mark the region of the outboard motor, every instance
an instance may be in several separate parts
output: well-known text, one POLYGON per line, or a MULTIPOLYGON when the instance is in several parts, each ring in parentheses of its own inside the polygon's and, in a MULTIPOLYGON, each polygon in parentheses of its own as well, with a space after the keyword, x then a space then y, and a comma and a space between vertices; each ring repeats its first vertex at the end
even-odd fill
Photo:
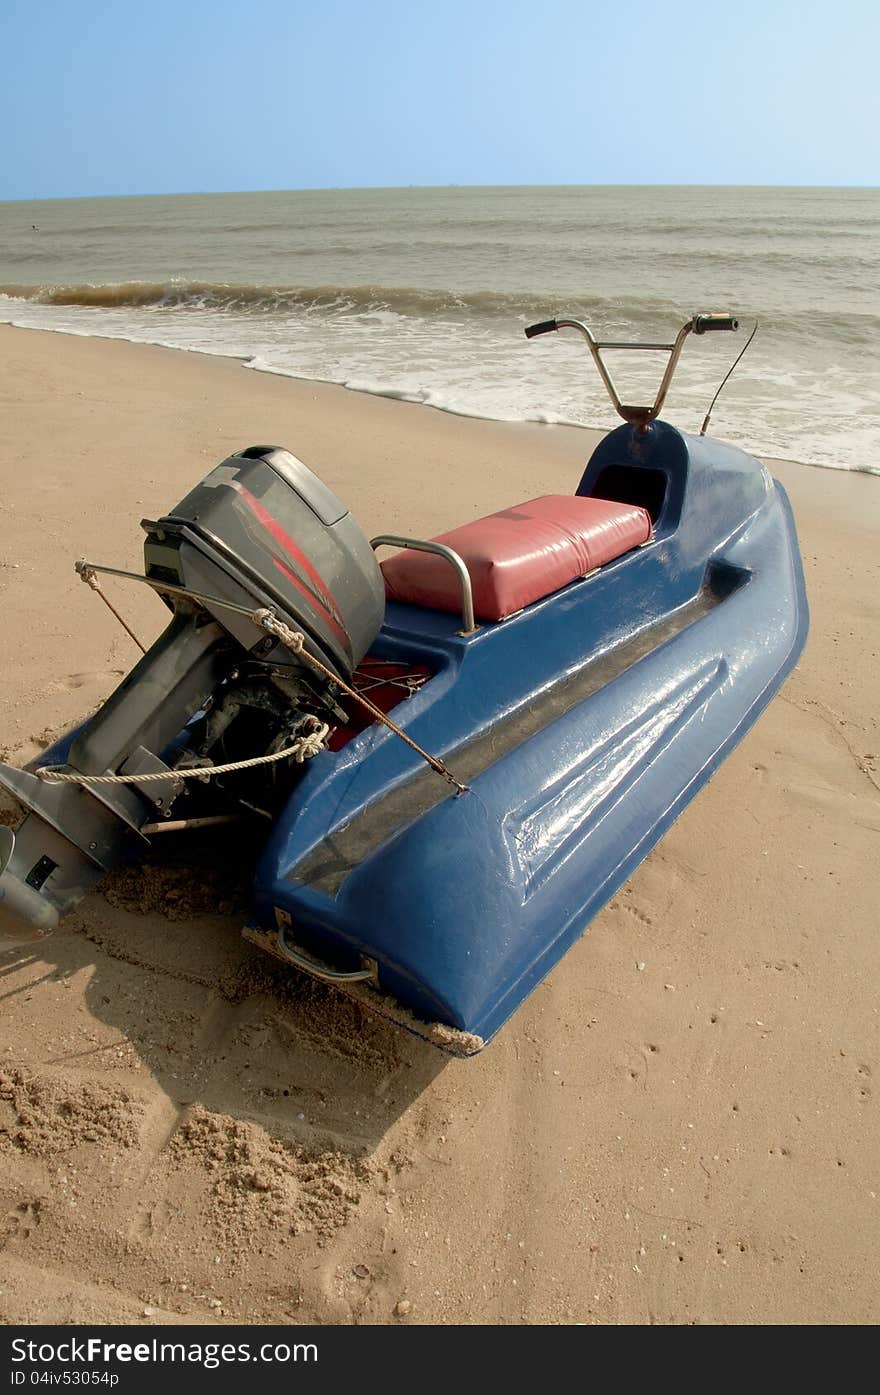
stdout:
POLYGON ((285 797, 296 767, 283 762, 263 767, 257 789, 239 774, 227 789, 221 780, 184 782, 175 772, 200 769, 283 750, 319 720, 342 719, 333 684, 251 621, 250 612, 264 608, 304 636, 304 649, 333 674, 347 681, 379 631, 384 611, 383 580, 371 548, 345 506, 305 465, 281 447, 253 446, 224 460, 171 511, 157 521, 145 520, 145 577, 162 595, 173 615, 167 628, 93 718, 40 759, 66 773, 133 776, 131 783, 89 785, 52 782, 0 762, 0 783, 29 813, 15 833, 0 827, 0 914, 46 931, 131 849, 149 844, 143 829, 156 819, 167 819, 179 799, 197 803, 210 788, 213 812, 219 798, 233 808, 242 807, 244 790, 264 806, 285 797), (164 774, 169 778, 137 784, 137 776, 164 774))

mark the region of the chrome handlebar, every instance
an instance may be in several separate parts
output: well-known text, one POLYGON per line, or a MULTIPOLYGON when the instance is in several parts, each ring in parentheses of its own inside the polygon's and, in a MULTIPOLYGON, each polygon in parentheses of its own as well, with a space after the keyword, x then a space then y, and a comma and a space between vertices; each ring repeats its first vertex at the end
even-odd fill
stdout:
POLYGON ((683 325, 672 343, 651 343, 597 340, 586 325, 575 319, 552 319, 525 328, 526 337, 530 339, 539 335, 566 328, 576 329, 584 336, 603 383, 615 409, 624 420, 642 429, 657 416, 663 405, 686 338, 692 332, 699 335, 711 331, 736 331, 739 322, 728 313, 713 312, 696 315, 683 325), (614 383, 602 357, 602 350, 666 351, 668 359, 654 402, 651 406, 636 406, 622 403, 614 383))

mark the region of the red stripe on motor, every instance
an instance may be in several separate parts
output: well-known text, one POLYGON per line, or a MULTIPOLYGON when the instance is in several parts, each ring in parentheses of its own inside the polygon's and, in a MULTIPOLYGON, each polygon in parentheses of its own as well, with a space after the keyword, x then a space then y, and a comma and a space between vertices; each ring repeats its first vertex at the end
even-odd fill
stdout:
POLYGON ((272 561, 274 566, 288 579, 293 583, 304 597, 313 605, 317 605, 325 616, 329 625, 343 641, 345 651, 350 653, 350 640, 343 627, 339 624, 331 613, 315 598, 313 594, 302 582, 291 569, 286 566, 281 560, 273 556, 272 561))
POLYGON ((340 617, 335 599, 329 591, 323 579, 308 558, 297 546, 280 524, 244 486, 240 486, 239 492, 258 519, 281 546, 299 563, 321 593, 335 620, 340 624, 340 617))
POLYGON ((280 524, 250 492, 238 481, 234 481, 234 488, 257 519, 293 559, 299 563, 321 593, 317 597, 293 571, 273 556, 272 560, 275 566, 293 583, 303 596, 325 616, 330 627, 342 641, 345 651, 350 653, 351 643, 340 617, 335 600, 320 575, 309 560, 296 545, 280 524))

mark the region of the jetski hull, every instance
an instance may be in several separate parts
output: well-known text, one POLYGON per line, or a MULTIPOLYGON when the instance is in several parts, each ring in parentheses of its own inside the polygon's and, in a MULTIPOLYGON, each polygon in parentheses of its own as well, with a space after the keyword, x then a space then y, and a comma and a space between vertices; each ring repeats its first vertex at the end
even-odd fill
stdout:
POLYGON ((806 640, 808 611, 794 523, 786 494, 758 461, 717 442, 689 436, 659 422, 640 432, 625 426, 604 439, 585 472, 578 493, 653 491, 654 541, 500 623, 460 635, 454 616, 392 604, 372 653, 391 660, 427 665, 434 677, 395 714, 415 741, 440 754, 469 791, 457 796, 387 729, 371 726, 342 749, 315 758, 277 823, 257 868, 251 938, 348 986, 346 975, 369 974, 357 991, 408 1026, 441 1024, 433 1039, 465 1054, 486 1043, 576 940, 751 726, 794 666, 806 640))

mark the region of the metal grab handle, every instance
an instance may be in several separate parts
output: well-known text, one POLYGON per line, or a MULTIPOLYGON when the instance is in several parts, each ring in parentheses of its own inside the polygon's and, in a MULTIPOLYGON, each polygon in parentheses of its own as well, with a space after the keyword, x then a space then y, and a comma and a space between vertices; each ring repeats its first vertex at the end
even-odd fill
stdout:
POLYGON ((330 982, 353 982, 369 980, 375 978, 374 970, 369 968, 349 971, 336 970, 321 960, 305 952, 301 947, 293 948, 288 944, 283 926, 278 928, 275 933, 278 951, 295 966, 323 980, 330 982))
POLYGON ((285 926, 281 925, 270 930, 258 925, 245 925, 241 933, 248 942, 285 962, 329 983, 366 983, 368 978, 378 983, 379 965, 366 956, 360 958, 365 967, 352 970, 341 970, 308 953, 298 945, 295 950, 285 939, 285 926))
POLYGON ((371 539, 371 548, 375 551, 381 546, 390 546, 436 554, 444 558, 455 569, 460 585, 462 606, 463 634, 470 634, 477 629, 475 621, 471 578, 463 559, 451 548, 436 542, 416 539, 395 535, 379 535, 371 539))
POLYGON ((663 405, 686 338, 692 332, 699 334, 712 330, 736 330, 739 322, 730 314, 714 312, 695 315, 682 326, 673 343, 651 343, 597 340, 587 326, 578 320, 564 319, 543 322, 525 329, 526 337, 530 338, 554 329, 572 328, 578 330, 585 338, 603 383, 616 411, 626 421, 642 429, 655 419, 663 405), (622 403, 610 374, 603 360, 601 351, 605 349, 666 352, 669 357, 654 402, 651 406, 638 406, 622 403))
POLYGON ((372 966, 350 971, 339 970, 299 947, 294 948, 287 942, 284 925, 279 924, 270 929, 252 925, 245 926, 242 931, 243 937, 263 950, 317 978, 333 983, 378 980, 378 967, 373 961, 366 961, 372 966))

